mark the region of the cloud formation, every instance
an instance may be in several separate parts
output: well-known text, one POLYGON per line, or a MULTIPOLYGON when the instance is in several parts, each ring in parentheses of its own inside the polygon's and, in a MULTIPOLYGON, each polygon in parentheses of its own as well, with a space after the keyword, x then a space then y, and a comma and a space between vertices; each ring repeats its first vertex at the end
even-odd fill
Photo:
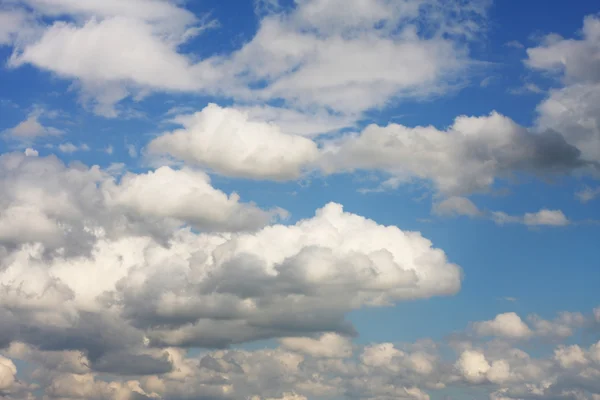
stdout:
POLYGON ((479 117, 459 116, 448 130, 441 131, 431 126, 413 128, 395 124, 384 126, 370 125, 358 134, 351 134, 326 142, 323 147, 322 168, 328 173, 361 170, 379 170, 389 174, 392 187, 417 178, 430 180, 438 191, 449 196, 489 190, 497 179, 508 178, 519 172, 541 176, 571 172, 587 165, 581 157, 578 149, 567 143, 559 133, 552 131, 537 133, 531 132, 503 115, 494 112, 487 116, 479 117))
POLYGON ((167 154, 188 163, 202 166, 221 174, 229 176, 259 179, 286 180, 299 178, 308 165, 316 161, 319 155, 317 145, 308 138, 283 132, 278 126, 267 122, 250 121, 248 113, 231 108, 222 108, 215 104, 210 104, 201 111, 191 115, 177 117, 175 121, 184 128, 160 136, 151 141, 147 148, 149 155, 167 154))
POLYGON ((3 174, 0 178, 2 213, 0 217, 0 323, 9 329, 0 332, 0 347, 18 341, 46 351, 82 351, 92 371, 126 375, 162 374, 171 370, 173 362, 160 349, 166 347, 221 347, 260 339, 294 337, 327 333, 319 350, 307 339, 283 339, 284 346, 316 356, 342 357, 351 350, 347 340, 333 334, 352 336, 356 332, 344 316, 353 309, 389 305, 403 300, 455 294, 461 286, 461 269, 447 260, 445 254, 417 232, 405 232, 344 211, 339 204, 329 203, 312 217, 290 225, 267 225, 281 210, 265 211, 212 187, 207 174, 187 168, 176 170, 167 167, 141 174, 128 173, 118 178, 95 166, 91 168, 79 163, 67 166, 54 157, 39 157, 15 153, 0 156, 3 174))
MULTIPOLYGON (((125 375, 102 379, 92 368, 88 356, 76 350, 46 350, 17 341, 3 350, 0 363, 4 386, 0 389, 16 398, 25 398, 30 390, 42 390, 46 398, 101 399, 179 399, 196 398, 231 399, 235 398, 300 400, 309 398, 328 399, 349 397, 360 399, 386 399, 393 398, 422 400, 443 394, 446 389, 460 390, 467 395, 484 395, 492 399, 540 399, 595 400, 600 392, 595 380, 600 372, 600 343, 592 342, 588 346, 564 344, 565 336, 557 342, 540 342, 545 351, 535 356, 525 351, 525 343, 539 331, 525 329, 523 320, 514 312, 498 315, 494 320, 472 323, 471 327, 486 329, 483 336, 495 335, 489 339, 464 337, 436 342, 426 339, 410 343, 377 343, 350 346, 348 339, 329 333, 313 337, 285 339, 282 347, 258 350, 210 350, 197 355, 187 355, 183 349, 171 348, 148 351, 155 356, 159 353, 173 366, 169 371, 129 376, 125 375), (13 360, 28 362, 35 366, 34 375, 41 384, 40 389, 14 379, 16 369, 13 360)), ((570 321, 573 329, 597 329, 599 325, 594 316, 595 311, 589 314, 561 313, 553 321, 570 321)))
POLYGON ((58 136, 64 133, 62 130, 52 127, 43 125, 39 120, 43 115, 43 110, 37 109, 28 114, 26 119, 15 126, 4 131, 4 138, 22 141, 32 141, 40 137, 53 136, 58 136))
MULTIPOLYGON (((263 13, 256 35, 230 54, 211 54, 199 60, 197 55, 182 51, 179 46, 205 30, 217 26, 216 21, 194 15, 175 2, 154 0, 92 1, 83 5, 67 0, 21 0, 14 3, 32 8, 41 18, 28 24, 33 30, 13 54, 10 65, 15 68, 28 64, 80 83, 84 101, 91 103, 96 113, 109 117, 119 115, 117 104, 124 99, 151 91, 168 91, 217 94, 247 103, 283 101, 285 105, 282 113, 317 109, 319 114, 339 113, 353 121, 366 110, 382 106, 396 97, 422 97, 448 91, 464 71, 473 66, 465 42, 473 39, 484 24, 488 2, 475 0, 466 5, 456 1, 440 8, 438 1, 404 0, 397 2, 377 0, 368 4, 361 0, 346 1, 342 8, 339 3, 320 0, 296 1, 293 8, 271 7, 269 12, 263 13), (423 17, 434 31, 422 31, 420 25, 423 17)), ((10 26, 0 32, 0 43, 14 44, 10 26)), ((27 7, 15 7, 23 15, 27 7)))
POLYGON ((582 153, 583 159, 600 162, 600 111, 600 72, 600 17, 591 14, 584 19, 581 38, 575 39, 565 39, 555 34, 548 34, 539 46, 527 49, 527 55, 526 64, 533 69, 555 74, 563 83, 564 87, 550 91, 550 95, 538 106, 538 119, 537 124, 540 129, 553 129, 562 133, 567 141, 577 147, 582 153))

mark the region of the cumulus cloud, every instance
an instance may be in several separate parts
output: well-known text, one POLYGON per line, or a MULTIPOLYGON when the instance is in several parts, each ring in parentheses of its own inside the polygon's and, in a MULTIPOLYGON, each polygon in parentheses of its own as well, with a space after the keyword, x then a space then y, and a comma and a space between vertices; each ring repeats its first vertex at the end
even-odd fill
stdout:
POLYGON ((32 148, 26 148, 24 152, 25 155, 28 156, 33 157, 37 157, 39 154, 40 153, 36 150, 32 148))
POLYGON ((302 337, 293 338, 293 337, 281 339, 281 344, 284 348, 301 353, 310 355, 314 357, 337 358, 348 358, 352 353, 352 346, 349 338, 332 333, 327 333, 317 339, 302 337))
POLYGON ((525 64, 534 69, 555 74, 566 84, 563 88, 551 90, 549 96, 537 107, 538 115, 537 125, 542 129, 554 129, 562 133, 567 141, 578 148, 582 153, 582 158, 596 162, 600 161, 600 107, 600 52, 600 20, 599 16, 590 15, 585 18, 583 23, 582 36, 576 39, 565 39, 555 34, 548 35, 539 46, 527 49, 528 57, 525 64))
POLYGON ((524 224, 531 227, 544 226, 565 226, 571 223, 561 210, 553 210, 543 209, 534 213, 526 213, 522 216, 515 216, 507 214, 503 212, 492 212, 492 218, 497 224, 501 225, 513 223, 517 223, 524 224))
POLYGON ((14 385, 16 377, 17 369, 14 363, 10 359, 0 356, 0 393, 4 392, 10 389, 14 385))
POLYGON ((223 108, 214 104, 210 104, 201 111, 191 115, 177 117, 175 121, 184 127, 171 133, 166 133, 151 141, 147 148, 149 154, 167 154, 191 164, 203 166, 223 175, 249 178, 282 180, 298 178, 304 169, 318 158, 318 146, 309 139, 296 135, 285 133, 277 126, 267 122, 250 121, 247 113, 233 108, 223 108))
POLYGON ((489 190, 497 179, 510 177, 514 173, 523 172, 541 176, 549 174, 567 173, 588 165, 580 157, 580 151, 566 142, 559 133, 552 131, 534 133, 522 127, 503 115, 494 112, 485 117, 458 117, 448 130, 442 131, 430 126, 412 128, 396 124, 384 126, 370 125, 358 134, 351 134, 323 143, 322 169, 326 172, 332 172, 363 170, 380 170, 390 175, 397 185, 415 178, 430 180, 438 191, 451 196, 489 190))
POLYGON ((205 173, 187 168, 175 170, 165 166, 145 174, 137 174, 127 173, 121 177, 119 182, 107 181, 103 187, 107 206, 120 208, 135 215, 144 215, 160 218, 172 218, 191 223, 200 229, 207 230, 223 230, 227 231, 250 230, 262 227, 278 216, 285 217, 287 213, 283 210, 264 211, 252 205, 241 203, 238 194, 228 195, 212 187, 209 176, 205 173))
POLYGON ((28 115, 26 119, 15 126, 4 131, 5 138, 23 141, 31 141, 41 137, 50 136, 57 136, 65 133, 61 130, 55 128, 43 125, 39 120, 43 113, 41 110, 34 110, 28 115))
POLYGON ((482 212, 478 208, 472 201, 464 197, 453 196, 434 204, 433 209, 433 213, 437 215, 445 216, 449 216, 456 215, 456 216, 465 215, 470 217, 474 217, 481 216, 482 212))
POLYGON ((81 86, 83 99, 92 104, 96 113, 109 117, 118 115, 115 104, 132 94, 139 94, 145 88, 176 91, 197 91, 206 77, 187 56, 177 52, 177 46, 207 28, 214 26, 214 22, 201 18, 172 2, 155 0, 132 0, 103 2, 99 1, 88 2, 84 5, 68 0, 55 0, 33 1, 25 0, 28 6, 52 21, 49 26, 41 29, 37 37, 30 39, 13 54, 9 62, 13 68, 28 64, 50 71, 62 77, 76 80, 81 86), (65 21, 57 18, 70 15, 73 21, 65 21))
MULTIPOLYGON (((19 0, 15 4, 25 4, 47 20, 38 22, 38 31, 14 52, 10 64, 14 67, 29 64, 80 83, 84 101, 91 102, 96 113, 109 117, 118 115, 117 103, 126 98, 154 91, 180 91, 221 95, 252 103, 259 101, 283 101, 288 110, 280 112, 285 121, 295 117, 294 112, 316 110, 322 122, 307 122, 302 131, 327 130, 357 119, 365 110, 383 106, 395 97, 419 97, 446 92, 472 65, 465 41, 473 40, 484 24, 488 2, 476 0, 463 4, 457 1, 440 8, 437 1, 403 0, 399 2, 377 0, 368 4, 361 0, 339 3, 320 0, 297 1, 292 8, 270 7, 271 12, 262 13, 258 29, 253 38, 229 54, 213 54, 199 60, 197 56, 183 52, 178 46, 204 30, 216 26, 215 21, 194 15, 175 2, 154 0, 92 1, 82 5, 70 0, 19 0), (423 21, 429 29, 422 32, 423 21), (64 16, 72 18, 65 23, 64 16)), ((0 40, 10 43, 11 27, 0 33, 0 40)))
POLYGON ((583 327, 588 323, 587 319, 583 314, 576 312, 560 312, 554 320, 546 320, 536 315, 531 315, 527 318, 536 335, 538 336, 560 338, 566 338, 572 336, 577 329, 583 327))
POLYGON ((25 47, 22 52, 14 54, 9 64, 15 68, 27 62, 43 69, 49 70, 63 77, 78 79, 82 84, 84 93, 95 101, 95 111, 106 116, 114 116, 118 113, 112 106, 130 94, 126 82, 133 82, 133 89, 146 86, 175 90, 184 90, 197 87, 202 78, 200 74, 194 75, 190 71, 193 67, 185 56, 178 54, 175 49, 176 43, 169 43, 168 38, 163 38, 155 34, 151 25, 140 20, 120 15, 101 20, 91 19, 82 26, 71 23, 57 22, 52 25, 37 42, 25 47))
MULTIPOLYGON (((82 351, 90 371, 129 375, 165 374, 175 362, 158 349, 170 346, 218 347, 265 338, 282 338, 283 346, 314 357, 343 358, 352 350, 347 337, 356 333, 344 316, 355 308, 389 305, 403 300, 455 294, 461 286, 461 270, 417 232, 405 232, 343 211, 341 204, 330 203, 316 212, 315 216, 292 225, 273 225, 259 229, 282 211, 265 211, 215 189, 205 173, 186 168, 180 170, 164 167, 142 174, 127 173, 118 179, 96 166, 90 168, 77 162, 67 167, 55 157, 29 157, 18 153, 1 155, 0 200, 3 211, 0 217, 0 324, 9 328, 0 334, 0 347, 17 341, 44 351, 82 351)), ((102 382, 90 377, 61 377, 81 385, 106 393, 102 382)), ((426 362, 418 358, 412 361, 422 366, 426 362)))
POLYGON ((467 198, 458 196, 452 196, 433 204, 432 210, 433 214, 440 216, 467 216, 471 218, 481 217, 490 219, 499 225, 514 224, 522 224, 530 227, 551 226, 565 226, 570 224, 571 222, 564 214, 561 210, 553 210, 543 209, 533 213, 526 213, 521 216, 511 215, 501 211, 496 211, 480 210, 472 201, 467 198))
MULTIPOLYGON (((411 343, 374 343, 366 345, 350 344, 338 336, 328 334, 315 338, 292 339, 283 347, 255 350, 210 350, 194 356, 179 348, 146 349, 148 356, 168 361, 172 367, 167 371, 154 373, 150 370, 137 370, 141 375, 127 375, 127 369, 120 375, 101 376, 94 368, 104 363, 91 361, 84 353, 73 350, 48 350, 17 342, 2 351, 4 359, 21 360, 35 365, 35 376, 41 387, 28 387, 16 381, 12 384, 12 394, 22 393, 24 397, 33 390, 42 391, 47 398, 99 399, 104 398, 132 399, 193 398, 229 399, 234 398, 263 399, 324 399, 350 397, 361 399, 404 399, 423 400, 459 389, 467 396, 488 396, 492 399, 595 399, 600 392, 595 380, 600 372, 600 342, 588 346, 538 343, 549 350, 535 357, 515 346, 514 337, 507 341, 500 337, 464 342, 460 347, 444 341, 421 340, 411 343), (342 351, 329 351, 326 343, 333 344, 331 348, 342 351)), ((113 355, 102 359, 118 359, 121 370, 127 365, 126 359, 113 355)), ((562 312, 553 320, 566 319, 562 312)), ((14 371, 9 360, 9 377, 14 371)), ((594 316, 584 315, 585 320, 592 320, 594 316)), ((141 362, 144 357, 132 358, 141 362)))
POLYGON ((457 369, 461 372, 462 376, 469 382, 474 383, 480 383, 484 381, 487 373, 491 368, 483 353, 473 350, 466 350, 461 355, 456 364, 457 369))
POLYGON ((513 312, 506 313, 497 315, 493 320, 480 322, 477 322, 472 326, 476 334, 482 336, 496 336, 509 338, 520 339, 529 337, 533 333, 530 329, 521 319, 517 314, 513 312))
POLYGON ((235 194, 229 196, 211 186, 207 175, 187 169, 174 170, 167 167, 142 175, 127 174, 118 181, 107 172, 96 166, 90 168, 77 163, 67 167, 55 157, 35 157, 12 153, 0 156, 1 173, 0 180, 2 211, 0 215, 0 244, 15 246, 28 243, 42 243, 46 249, 57 249, 66 246, 69 251, 79 252, 90 247, 98 234, 116 237, 134 232, 164 237, 169 235, 168 228, 188 223, 201 230, 225 230, 254 229, 268 223, 275 215, 286 216, 282 210, 263 211, 253 205, 241 203, 235 194), (171 187, 166 193, 163 187, 167 179, 171 187), (176 181, 180 186, 173 186, 176 181))
POLYGON ((498 314, 494 319, 487 321, 479 321, 471 324, 471 330, 476 336, 485 337, 493 337, 514 340, 525 340, 537 337, 541 337, 555 339, 565 339, 571 337, 579 329, 584 327, 590 323, 590 318, 578 312, 559 312, 557 316, 551 320, 547 320, 535 314, 527 316, 527 323, 522 320, 520 316, 513 312, 498 314))

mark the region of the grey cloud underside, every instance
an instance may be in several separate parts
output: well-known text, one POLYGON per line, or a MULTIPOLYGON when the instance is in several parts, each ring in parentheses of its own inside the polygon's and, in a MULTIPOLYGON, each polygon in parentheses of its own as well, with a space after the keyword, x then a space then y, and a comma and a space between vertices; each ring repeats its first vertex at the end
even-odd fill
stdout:
POLYGON ((225 176, 283 181, 297 179, 314 173, 329 174, 366 170, 382 171, 398 184, 417 178, 430 181, 438 191, 445 195, 462 194, 489 190, 497 180, 510 179, 517 174, 549 177, 598 169, 598 163, 592 159, 586 159, 579 148, 567 142, 562 134, 553 130, 537 132, 521 127, 509 118, 496 113, 480 117, 458 117, 450 128, 444 131, 429 127, 408 127, 396 124, 384 126, 370 125, 360 132, 312 140, 308 138, 287 133, 271 123, 253 121, 247 111, 231 108, 223 108, 212 104, 192 115, 180 116, 177 120, 183 127, 177 131, 163 133, 149 143, 146 154, 151 161, 160 165, 163 160, 154 158, 160 155, 167 155, 184 162, 198 165, 225 176), (240 144, 231 147, 231 142, 240 144))
POLYGON ((447 260, 445 254, 417 232, 404 232, 343 211, 342 206, 332 203, 317 211, 315 216, 292 225, 263 225, 281 211, 268 212, 212 187, 206 174, 189 168, 175 169, 163 167, 151 172, 113 177, 106 170, 77 163, 67 166, 54 157, 41 157, 12 153, 1 156, 0 199, 4 211, 0 215, 0 318, 4 329, 0 330, 1 346, 22 341, 44 352, 82 351, 87 360, 85 366, 89 371, 127 376, 161 374, 171 371, 172 363, 161 350, 171 346, 217 348, 256 340, 333 332, 349 336, 357 334, 345 317, 351 310, 392 304, 403 300, 455 294, 461 286, 461 269, 447 260), (167 180, 171 186, 168 194, 157 195, 167 180))
MULTIPOLYGON (((489 390, 491 400, 524 399, 599 400, 600 344, 567 345, 577 333, 599 333, 600 314, 563 313, 550 321, 534 315, 522 320, 515 312, 472 323, 465 331, 441 342, 352 344, 357 333, 347 317, 353 310, 458 293, 462 271, 420 234, 378 224, 331 203, 295 224, 283 224, 285 210, 266 210, 212 187, 210 176, 195 166, 226 176, 283 181, 298 179, 312 173, 333 174, 365 169, 389 174, 388 188, 415 178, 429 180, 447 201, 438 210, 480 216, 482 211, 460 195, 489 190, 497 181, 522 173, 543 177, 597 169, 597 120, 595 59, 582 57, 597 51, 598 18, 586 18, 583 40, 559 40, 528 52, 532 68, 562 72, 566 88, 554 90, 540 106, 538 126, 529 130, 496 113, 480 117, 461 116, 448 128, 371 125, 356 133, 310 139, 321 130, 334 130, 354 123, 365 110, 380 107, 395 96, 417 98, 444 92, 472 62, 460 41, 477 35, 488 2, 448 2, 405 0, 302 0, 293 11, 265 15, 255 36, 237 52, 197 62, 179 51, 181 43, 212 25, 170 1, 26 0, 44 18, 70 17, 51 25, 11 13, 20 22, 28 21, 28 32, 17 31, 14 24, 0 24, 0 44, 21 43, 8 64, 15 69, 26 63, 78 82, 83 100, 104 116, 118 116, 120 100, 147 91, 207 92, 232 97, 244 104, 224 108, 213 104, 191 115, 174 117, 181 129, 159 135, 147 146, 145 154, 159 169, 124 175, 79 163, 65 165, 55 157, 38 157, 35 150, 0 157, 0 395, 13 399, 200 399, 296 400, 350 398, 365 400, 429 400, 429 394, 447 388, 489 390), (231 350, 229 346, 263 339, 280 340, 281 347, 256 351, 231 350), (533 341, 556 344, 544 355, 533 357, 521 349, 533 341), (427 13, 438 27, 424 36, 410 29, 421 23, 427 13), (257 108, 256 103, 281 99, 289 109, 257 108), (161 166, 164 154, 186 163, 182 168, 161 166), (278 120, 306 124, 289 131, 278 120), (461 14, 457 21, 447 21, 446 9, 461 14), (200 355, 186 353, 193 346, 200 355)), ((521 216, 494 214, 498 221, 560 226, 570 223, 560 211, 545 210, 521 216)), ((53 132, 29 117, 15 134, 32 138, 53 132)), ((8 18, 0 9, 0 23, 8 18)))
MULTIPOLYGON (((104 398, 123 398, 188 399, 192 398, 294 400, 348 398, 363 399, 398 399, 425 400, 435 393, 442 393, 446 389, 461 389, 466 395, 486 392, 491 400, 510 399, 532 399, 595 400, 600 392, 597 377, 600 372, 600 342, 585 346, 560 344, 583 330, 600 333, 600 308, 591 313, 560 313, 552 320, 546 321, 532 314, 524 321, 515 313, 500 314, 491 320, 475 323, 459 334, 439 342, 424 339, 413 343, 380 343, 350 346, 350 339, 336 334, 282 340, 282 347, 260 350, 216 350, 188 357, 182 349, 170 348, 154 351, 153 358, 140 356, 126 360, 115 354, 105 358, 121 365, 122 378, 111 375, 110 387, 89 369, 89 362, 84 354, 44 351, 16 342, 0 354, 0 365, 10 366, 1 373, 11 375, 10 358, 36 363, 38 381, 44 383, 44 391, 49 398, 99 399, 104 398), (543 343, 551 350, 535 357, 524 351, 527 341, 543 343), (132 361, 145 365, 137 371, 150 373, 145 376, 128 376, 132 361), (556 331, 567 332, 562 328, 568 328, 569 332, 550 341, 539 341, 556 331), (159 373, 159 362, 168 360, 173 369, 159 373), (337 352, 323 352, 324 348, 338 348, 337 352)), ((8 388, 10 398, 24 398, 29 388, 12 384, 8 388)))
POLYGON ((469 194, 475 191, 487 191, 497 180, 509 179, 516 174, 521 173, 544 177, 566 174, 587 168, 597 169, 597 162, 583 159, 579 149, 568 143, 560 133, 553 131, 534 133, 519 126, 506 117, 494 113, 487 117, 459 117, 448 131, 439 131, 431 127, 408 128, 400 125, 390 125, 386 127, 370 126, 358 135, 348 136, 325 144, 322 164, 326 172, 349 171, 360 169, 386 171, 392 178, 397 177, 400 182, 418 178, 430 180, 437 190, 447 195, 469 194))

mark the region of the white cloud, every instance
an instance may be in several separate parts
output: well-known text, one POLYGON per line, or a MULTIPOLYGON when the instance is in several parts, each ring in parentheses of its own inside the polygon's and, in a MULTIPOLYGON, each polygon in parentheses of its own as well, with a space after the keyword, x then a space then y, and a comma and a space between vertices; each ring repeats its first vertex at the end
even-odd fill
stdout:
POLYGON ((350 134, 324 143, 321 164, 326 173, 361 170, 378 170, 386 172, 399 183, 416 178, 430 180, 439 191, 447 195, 456 195, 489 190, 497 179, 507 178, 518 171, 538 175, 567 173, 587 165, 581 160, 579 151, 565 142, 562 136, 554 132, 534 133, 518 125, 508 118, 493 111, 488 117, 458 117, 452 126, 445 131, 441 131, 431 126, 412 128, 396 124, 390 124, 384 127, 371 125, 358 134, 350 134))
POLYGON ((138 156, 138 152, 136 147, 135 146, 135 145, 130 144, 126 146, 127 148, 128 155, 132 158, 137 158, 138 156))
MULTIPOLYGON (((204 351, 198 356, 187 355, 184 348, 145 349, 147 356, 161 356, 171 364, 170 369, 162 373, 148 373, 140 375, 102 375, 93 369, 99 364, 77 350, 48 350, 16 342, 2 352, 4 359, 22 360, 36 367, 36 379, 42 387, 28 386, 14 379, 9 394, 23 397, 35 390, 41 391, 49 398, 97 399, 104 398, 130 399, 147 398, 191 398, 205 395, 216 399, 245 398, 255 400, 343 398, 349 393, 356 399, 401 399, 424 400, 456 390, 468 397, 489 397, 494 400, 505 399, 578 399, 595 400, 600 391, 596 382, 600 369, 600 341, 589 346, 554 344, 538 340, 535 357, 499 338, 495 337, 488 340, 467 341, 457 349, 452 342, 421 340, 411 343, 375 343, 367 345, 342 346, 343 350, 331 358, 323 341, 314 339, 294 343, 293 348, 276 348, 256 350, 218 350, 204 351)), ((15 370, 9 366, 8 377, 13 376, 15 370)), ((334 348, 341 343, 336 338, 334 348)), ((555 320, 564 318, 560 314, 555 320)))
POLYGON ((268 122, 278 126, 283 131, 291 134, 305 136, 314 136, 352 126, 357 116, 349 116, 332 114, 322 110, 314 112, 300 112, 292 109, 280 108, 263 105, 261 106, 237 107, 235 108, 248 114, 249 120, 255 122, 268 122))
POLYGON ((118 183, 107 181, 102 188, 109 207, 121 207, 138 215, 144 215, 161 218, 173 218, 194 224, 204 230, 221 230, 232 231, 261 228, 277 216, 284 216, 288 215, 282 210, 267 212, 251 205, 241 203, 238 194, 228 195, 212 187, 209 176, 202 172, 189 169, 175 170, 168 167, 161 167, 155 171, 140 175, 128 173, 121 177, 118 183))
POLYGON ((534 213, 526 213, 524 216, 524 223, 529 226, 564 226, 569 224, 569 220, 565 216, 563 212, 559 210, 550 210, 544 209, 534 213))
POLYGON ((52 21, 49 26, 41 26, 37 36, 26 41, 11 58, 11 66, 17 67, 27 63, 75 81, 81 85, 83 99, 93 105, 96 113, 110 117, 118 115, 116 104, 127 97, 154 91, 182 91, 231 97, 244 102, 283 100, 289 111, 280 116, 285 120, 294 119, 297 112, 320 115, 323 121, 307 122, 300 131, 329 130, 347 120, 355 121, 365 110, 384 106, 395 98, 422 97, 451 90, 473 64, 469 58, 465 40, 472 40, 484 25, 488 1, 473 1, 467 4, 446 2, 440 8, 437 1, 405 0, 400 1, 378 0, 367 3, 361 0, 331 2, 320 0, 297 1, 293 10, 269 7, 273 12, 263 13, 258 30, 251 40, 230 54, 214 54, 198 61, 194 55, 183 53, 178 46, 205 29, 215 27, 215 22, 195 16, 175 2, 154 0, 90 1, 84 4, 71 0, 21 0, 52 21), (63 16, 72 16, 73 22, 55 20, 63 16), (339 117, 327 116, 331 110, 341 113, 339 117))
POLYGON ((528 56, 526 64, 534 69, 556 73, 566 85, 562 88, 550 91, 549 96, 538 107, 538 119, 537 124, 540 129, 554 129, 562 133, 567 141, 578 148, 585 159, 598 162, 600 158, 600 107, 600 50, 600 18, 591 14, 585 18, 582 31, 582 37, 578 39, 565 39, 553 34, 547 36, 539 46, 527 50, 528 56))
POLYGON ((497 224, 501 225, 513 223, 523 224, 531 227, 544 226, 565 226, 570 224, 571 222, 564 214, 561 210, 553 210, 543 209, 533 213, 526 213, 522 216, 518 216, 510 215, 504 212, 497 211, 491 212, 491 217, 497 224))
POLYGON ((118 16, 133 18, 147 22, 156 23, 157 27, 167 31, 185 29, 198 20, 193 13, 177 6, 175 2, 156 0, 90 0, 83 2, 72 0, 23 0, 30 6, 47 16, 73 15, 79 17, 87 18, 94 17, 108 18, 118 16))
POLYGON ((68 153, 68 154, 80 151, 89 151, 90 149, 88 145, 84 144, 78 145, 74 145, 74 144, 70 142, 66 142, 66 143, 59 144, 57 147, 60 152, 64 153, 68 153))
POLYGON ((280 340, 282 346, 286 349, 304 354, 308 354, 314 357, 335 358, 348 358, 353 352, 351 341, 349 338, 332 333, 327 333, 316 339, 301 337, 296 337, 284 338, 280 340))
POLYGON ((0 393, 9 389, 14 385, 16 379, 17 369, 13 362, 10 359, 0 356, 0 393))
POLYGON ((511 215, 501 211, 485 211, 481 210, 470 200, 464 197, 452 196, 441 201, 434 203, 432 209, 433 214, 441 216, 467 216, 471 218, 481 217, 490 219, 499 225, 514 224, 521 224, 532 227, 547 226, 565 226, 572 223, 561 210, 553 210, 543 209, 533 213, 526 213, 521 216, 511 215))
POLYGON ((437 215, 465 215, 470 217, 474 217, 481 216, 482 212, 478 208, 472 201, 466 198, 454 196, 449 198, 445 199, 440 202, 434 204, 433 209, 433 213, 437 215))
POLYGON ((586 326, 591 320, 580 312, 559 312, 557 316, 552 320, 546 320, 535 314, 529 315, 527 318, 528 324, 523 321, 516 313, 512 312, 507 313, 499 314, 492 320, 474 322, 471 327, 472 331, 478 336, 483 337, 494 337, 515 340, 524 340, 541 337, 555 339, 565 339, 573 336, 576 331, 586 326))
POLYGON ((596 162, 600 161, 600 107, 600 83, 593 84, 587 83, 577 83, 560 89, 551 91, 549 97, 537 106, 538 115, 537 125, 542 129, 553 129, 562 133, 567 141, 577 147, 582 152, 582 158, 596 162))
POLYGON ((486 375, 491 367, 486 359, 484 354, 480 352, 472 350, 466 350, 461 355, 456 364, 457 369, 461 372, 462 376, 469 382, 474 383, 478 383, 482 382, 486 379, 486 375))
POLYGON ((495 336, 516 339, 521 339, 526 338, 532 335, 532 331, 521 319, 515 312, 508 312, 510 313, 498 314, 493 320, 473 323, 473 328, 476 334, 482 336, 495 336))
POLYGON ((535 332, 535 336, 562 338, 566 338, 572 336, 576 330, 584 326, 587 321, 586 317, 580 313, 566 312, 562 312, 553 320, 545 320, 536 315, 532 315, 527 318, 535 332))
POLYGON ((26 23, 27 17, 25 13, 20 11, 14 10, 4 10, 0 9, 0 46, 5 45, 9 45, 13 43, 18 36, 20 30, 22 30, 26 23))
POLYGON ((531 68, 561 73, 567 83, 598 83, 600 79, 600 61, 595 57, 600 51, 600 19, 595 16, 591 15, 585 18, 582 31, 582 39, 565 39, 556 35, 547 35, 540 46, 527 49, 528 58, 525 63, 531 68))
POLYGON ((231 108, 223 108, 211 103, 201 111, 191 115, 179 116, 174 120, 184 127, 171 133, 166 133, 151 141, 147 148, 149 154, 168 154, 185 162, 202 166, 224 175, 260 179, 285 180, 299 178, 303 170, 317 159, 318 155, 317 145, 309 139, 296 135, 284 133, 273 123, 251 121, 247 113, 231 108))
POLYGON ((588 360, 584 351, 580 346, 576 345, 569 346, 560 346, 556 349, 554 353, 554 357, 563 368, 572 368, 579 365, 584 365, 588 363, 588 360))
POLYGON ((587 187, 586 187, 579 191, 575 194, 579 201, 583 203, 586 203, 593 200, 597 197, 600 196, 600 187, 593 188, 587 187))
MULTIPOLYGON (((17 341, 42 349, 80 351, 87 355, 91 371, 139 375, 162 373, 172 368, 172 362, 153 350, 158 346, 182 346, 217 347, 266 338, 283 338, 283 345, 313 356, 342 357, 352 349, 348 341, 333 334, 352 335, 355 329, 344 318, 352 309, 388 305, 403 300, 455 294, 461 286, 461 268, 448 262, 444 253, 419 234, 381 225, 365 218, 345 212, 339 204, 332 203, 317 211, 315 216, 292 225, 274 225, 247 233, 231 231, 261 228, 279 210, 265 211, 212 188, 207 174, 189 169, 176 170, 166 167, 143 174, 127 174, 118 178, 96 166, 89 168, 77 162, 67 167, 55 157, 28 157, 18 152, 0 156, 0 261, 0 325, 19 328, 3 332, 2 343, 17 341), (61 344, 65 331, 72 346, 66 347, 61 344), (297 339, 322 335, 320 339, 297 339), (180 226, 184 223, 193 225, 195 229, 180 226)), ((61 376, 76 387, 87 387, 83 398, 106 389, 93 375, 75 377, 61 376)), ((408 362, 418 374, 428 370, 431 362, 425 355, 413 355, 408 362)))
POLYGON ((77 163, 67 167, 55 157, 32 157, 19 154, 6 154, 1 156, 0 195, 0 243, 18 245, 30 242, 41 242, 48 248, 64 247, 79 252, 93 244, 95 235, 101 234, 111 236, 137 232, 167 237, 171 234, 167 228, 189 223, 202 230, 222 230, 255 229, 268 223, 276 215, 286 215, 282 210, 263 211, 254 205, 242 203, 236 193, 229 196, 211 186, 209 178, 204 173, 188 170, 173 170, 167 167, 143 175, 127 174, 118 181, 107 171, 100 170, 97 166, 89 168, 77 163), (169 185, 169 191, 164 191, 165 185, 169 185))
POLYGON ((14 127, 4 131, 4 137, 24 141, 30 141, 40 137, 49 136, 57 136, 63 134, 63 131, 56 128, 46 126, 39 122, 39 118, 43 115, 43 111, 35 110, 29 114, 26 119, 18 124, 14 127))
POLYGON ((37 157, 39 154, 40 153, 36 150, 32 148, 26 148, 24 152, 25 155, 28 156, 33 157, 37 157))
POLYGON ((203 80, 201 74, 194 72, 194 67, 186 57, 176 52, 177 43, 153 31, 153 26, 141 20, 120 15, 101 20, 91 19, 81 26, 72 23, 56 22, 44 32, 43 36, 38 41, 27 46, 20 52, 13 55, 9 64, 15 67, 28 63, 53 72, 63 77, 77 79, 83 87, 84 95, 92 96, 98 113, 108 116, 116 116, 113 105, 129 95, 131 91, 146 87, 168 90, 196 90, 203 80))

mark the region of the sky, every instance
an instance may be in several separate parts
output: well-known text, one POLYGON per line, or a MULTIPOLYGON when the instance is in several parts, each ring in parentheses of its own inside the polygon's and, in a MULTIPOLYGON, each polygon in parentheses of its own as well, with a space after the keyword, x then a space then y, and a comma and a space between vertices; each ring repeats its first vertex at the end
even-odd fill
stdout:
POLYGON ((600 257, 600 9, 598 1, 430 0, 0 0, 0 399, 209 400, 600 400, 600 257))

